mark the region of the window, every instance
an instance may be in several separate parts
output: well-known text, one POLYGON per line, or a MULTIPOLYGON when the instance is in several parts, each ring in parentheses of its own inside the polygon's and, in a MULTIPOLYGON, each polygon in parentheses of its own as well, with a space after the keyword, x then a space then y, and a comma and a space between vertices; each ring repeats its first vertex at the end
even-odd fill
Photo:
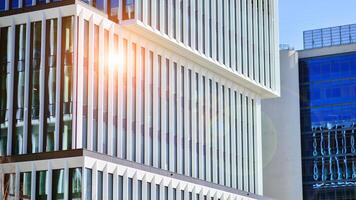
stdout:
POLYGON ((0 1, 0 12, 3 11, 5 11, 5 1, 0 1))
POLYGON ((111 6, 108 6, 110 10, 109 11, 109 16, 112 18, 110 19, 117 22, 118 18, 119 4, 119 0, 111 0, 109 1, 110 5, 111 6))
POLYGON ((127 197, 128 195, 128 200, 133 200, 133 179, 132 178, 128 178, 128 192, 127 197))
POLYGON ((23 7, 28 7, 32 6, 32 0, 23 0, 23 7))
POLYGON ((83 107, 82 120, 83 118, 82 125, 82 140, 83 148, 87 148, 87 144, 88 124, 88 84, 89 86, 88 77, 88 71, 89 71, 88 67, 89 47, 88 48, 89 42, 89 22, 86 20, 84 20, 84 27, 83 52, 83 101, 83 107))
POLYGON ((5 200, 6 199, 15 199, 15 190, 16 178, 16 174, 14 173, 12 174, 5 174, 4 177, 4 188, 7 188, 4 192, 3 196, 5 200))
POLYGON ((41 51, 41 21, 37 22, 33 22, 31 25, 31 40, 32 52, 30 65, 31 67, 30 73, 31 73, 30 89, 31 93, 31 139, 32 143, 30 144, 32 153, 39 152, 39 121, 40 95, 39 97, 40 91, 40 73, 41 51))
POLYGON ((29 200, 31 199, 31 172, 21 172, 20 175, 20 199, 29 200))
POLYGON ((113 174, 110 174, 109 172, 108 177, 108 200, 113 200, 113 174))
POLYGON ((47 121, 46 134, 46 151, 53 151, 54 149, 55 128, 56 98, 56 65, 57 43, 57 19, 52 19, 47 21, 46 26, 47 27, 46 36, 46 55, 47 59, 46 74, 46 79, 47 83, 46 85, 47 89, 46 94, 46 105, 47 103, 46 112, 47 121))
POLYGON ((16 25, 15 46, 15 83, 14 100, 15 108, 14 113, 15 117, 15 126, 13 143, 13 154, 23 154, 23 135, 24 129, 23 131, 24 121, 24 104, 25 98, 24 100, 25 80, 25 60, 26 38, 26 25, 22 24, 22 25, 16 25))
POLYGON ((126 19, 133 19, 135 14, 135 0, 123 0, 123 14, 124 14, 123 18, 126 19))
POLYGON ((99 77, 99 26, 94 24, 94 70, 93 74, 94 78, 94 82, 93 101, 93 122, 92 120, 93 126, 93 151, 97 151, 98 143, 97 145, 98 137, 98 97, 99 77))
POLYGON ((98 200, 103 200, 103 172, 101 171, 97 171, 97 196, 98 200))
POLYGON ((118 178, 118 198, 119 200, 123 200, 123 178, 124 177, 120 176, 118 178))
POLYGON ((91 200, 92 198, 92 169, 86 168, 85 169, 85 173, 86 179, 84 180, 86 180, 85 184, 86 200, 91 200))
POLYGON ((8 114, 8 95, 10 92, 10 64, 8 61, 8 55, 7 53, 10 46, 9 38, 8 36, 10 29, 7 27, 5 27, 0 29, 0 43, 2 44, 0 47, 0 156, 6 155, 7 151, 7 134, 8 126, 7 128, 8 114))
POLYGON ((104 11, 104 0, 93 0, 93 6, 102 11, 104 11))
POLYGON ((61 129, 62 133, 60 137, 62 141, 61 149, 64 150, 70 149, 72 144, 71 138, 72 132, 72 112, 73 108, 72 85, 73 78, 72 74, 73 60, 73 35, 74 29, 73 25, 74 21, 73 15, 69 17, 64 17, 62 21, 62 71, 63 74, 62 79, 62 103, 63 101, 62 108, 62 116, 61 129))
POLYGON ((53 170, 52 173, 52 199, 64 199, 64 169, 59 169, 57 170, 53 170))
POLYGON ((47 3, 46 2, 46 0, 36 0, 36 5, 43 4, 47 3))
POLYGON ((11 9, 15 9, 19 8, 19 0, 9 0, 10 7, 11 9))
POLYGON ((69 180, 69 199, 76 200, 81 200, 81 196, 82 192, 81 189, 82 183, 81 185, 82 175, 82 169, 80 168, 73 168, 69 169, 69 178, 72 180, 69 180))
MULTIPOLYGON (((101 132, 103 137, 102 140, 103 143, 100 145, 102 145, 103 153, 107 153, 108 143, 108 78, 105 78, 105 80, 103 80, 104 84, 104 95, 102 99, 103 99, 103 124, 103 129, 101 132)), ((109 64, 108 59, 109 61, 109 31, 105 30, 104 31, 104 77, 108 77, 109 64)))
POLYGON ((47 171, 37 171, 36 174, 36 199, 41 200, 47 200, 48 191, 47 184, 47 171))

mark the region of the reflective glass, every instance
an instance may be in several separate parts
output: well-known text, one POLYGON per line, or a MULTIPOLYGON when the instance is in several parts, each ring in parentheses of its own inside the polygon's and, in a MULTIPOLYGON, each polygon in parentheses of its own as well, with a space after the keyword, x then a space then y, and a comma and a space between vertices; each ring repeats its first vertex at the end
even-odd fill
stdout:
POLYGON ((36 5, 41 4, 45 4, 46 2, 46 0, 36 0, 36 5))
POLYGON ((98 171, 97 174, 97 199, 99 200, 103 200, 103 173, 102 171, 98 171))
POLYGON ((0 12, 5 10, 5 1, 0 1, 0 12))
POLYGON ((47 89, 47 93, 46 97, 47 109, 46 115, 47 119, 47 140, 46 145, 47 143, 46 151, 54 151, 55 124, 56 118, 55 119, 56 109, 56 75, 57 67, 56 69, 57 39, 57 19, 52 19, 47 21, 47 34, 46 38, 47 42, 46 54, 47 60, 46 72, 47 84, 46 83, 47 89))
POLYGON ((25 79, 25 60, 26 38, 26 25, 16 25, 15 56, 15 67, 16 65, 15 74, 15 87, 16 91, 14 91, 15 95, 15 114, 14 112, 15 118, 15 128, 14 135, 15 133, 15 138, 13 146, 13 154, 23 154, 23 135, 24 129, 23 131, 24 121, 24 101, 25 79))
POLYGON ((16 183, 16 174, 14 173, 12 174, 4 174, 4 188, 8 188, 4 191, 3 197, 5 198, 3 199, 15 200, 15 195, 16 187, 15 189, 16 183))
POLYGON ((15 9, 19 8, 19 0, 9 0, 11 9, 15 9))
POLYGON ((93 74, 94 78, 93 78, 94 83, 93 100, 93 122, 92 120, 93 126, 93 150, 97 152, 98 138, 98 101, 99 75, 99 26, 95 25, 94 26, 94 70, 93 74))
MULTIPOLYGON (((39 127, 40 121, 39 123, 40 107, 40 74, 41 52, 41 28, 42 24, 39 20, 39 22, 34 22, 31 24, 32 28, 31 40, 32 50, 31 74, 31 80, 32 78, 31 85, 31 127, 32 153, 39 152, 39 127)), ((47 140, 46 143, 47 145, 47 140)))
POLYGON ((36 199, 41 200, 47 200, 48 191, 47 184, 47 171, 37 171, 36 174, 36 199))
POLYGON ((133 179, 132 178, 128 178, 128 192, 127 197, 128 195, 127 200, 133 200, 133 179))
POLYGON ((86 196, 86 200, 88 200, 92 199, 92 169, 86 168, 85 169, 85 174, 86 178, 85 187, 86 196))
MULTIPOLYGON (((133 19, 135 14, 135 0, 123 0, 123 7, 124 19, 133 19)), ((158 9, 156 10, 159 10, 159 6, 157 7, 158 9)), ((161 9, 163 9, 162 7, 161 9)), ((157 24, 159 24, 158 22, 157 24)))
POLYGON ((110 0, 110 14, 111 18, 113 21, 117 21, 119 9, 119 0, 110 0))
POLYGON ((63 76, 62 80, 62 84, 63 88, 61 90, 63 94, 62 99, 63 104, 62 113, 63 118, 62 119, 62 128, 61 126, 62 134, 60 137, 62 140, 62 149, 65 150, 70 149, 72 144, 71 138, 72 132, 72 119, 73 103, 72 88, 73 76, 72 72, 73 62, 73 48, 74 26, 74 20, 73 16, 68 17, 64 17, 62 21, 62 69, 63 76))
POLYGON ((353 193, 356 185, 353 180, 356 175, 356 167, 354 159, 356 152, 355 144, 356 122, 356 53, 348 53, 344 54, 310 58, 300 60, 300 92, 302 143, 302 155, 304 199, 343 199, 348 198, 348 194, 353 193))
POLYGON ((87 148, 88 120, 88 84, 89 86, 88 79, 88 66, 89 46, 88 48, 89 42, 89 21, 85 20, 84 21, 84 36, 83 34, 84 45, 83 50, 84 48, 83 63, 83 109, 83 115, 82 113, 83 125, 82 134, 83 148, 87 148))
POLYGON ((21 172, 20 175, 20 199, 26 200, 30 200, 31 198, 31 172, 21 172))
POLYGON ((9 50, 11 47, 9 40, 9 37, 8 37, 10 29, 8 27, 4 27, 0 29, 0 43, 3 45, 0 45, 0 156, 5 155, 6 155, 7 149, 7 141, 8 119, 8 109, 9 105, 8 98, 8 94, 10 94, 10 63, 7 61, 9 60, 8 55, 9 50))
POLYGON ((32 6, 32 0, 23 0, 23 5, 24 7, 28 7, 32 6))
POLYGON ((104 11, 104 0, 93 0, 93 6, 102 11, 104 11))
MULTIPOLYGON (((113 200, 113 174, 110 174, 109 172, 108 177, 108 200, 113 200)), ((138 199, 140 199, 139 197, 138 199)))
POLYGON ((53 170, 52 173, 52 199, 61 200, 65 199, 64 198, 64 177, 65 179, 64 173, 64 169, 59 169, 57 170, 53 170))
POLYGON ((71 168, 69 171, 70 182, 69 193, 69 199, 74 200, 81 200, 82 195, 82 189, 81 191, 82 185, 82 172, 81 168, 71 168))

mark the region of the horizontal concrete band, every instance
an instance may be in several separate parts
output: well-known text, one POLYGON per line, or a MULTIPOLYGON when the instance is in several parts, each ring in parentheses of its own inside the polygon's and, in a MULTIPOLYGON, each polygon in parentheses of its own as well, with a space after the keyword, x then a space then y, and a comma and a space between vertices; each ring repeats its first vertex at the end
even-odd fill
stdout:
POLYGON ((75 149, 73 150, 47 152, 19 155, 6 156, 0 157, 0 169, 2 164, 8 164, 12 163, 25 162, 56 159, 63 159, 77 157, 88 157, 128 167, 159 175, 176 179, 179 181, 183 181, 203 186, 212 188, 226 192, 250 198, 254 199, 269 200, 269 198, 258 195, 244 191, 231 188, 221 185, 205 181, 195 178, 175 173, 157 168, 126 160, 114 157, 104 154, 94 152, 83 149, 75 149))

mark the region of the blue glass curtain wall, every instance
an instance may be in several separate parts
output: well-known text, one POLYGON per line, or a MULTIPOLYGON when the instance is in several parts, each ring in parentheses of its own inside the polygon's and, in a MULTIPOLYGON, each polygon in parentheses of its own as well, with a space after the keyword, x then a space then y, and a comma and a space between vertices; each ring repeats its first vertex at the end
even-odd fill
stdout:
POLYGON ((300 73, 299 71, 300 87, 301 123, 302 133, 302 155, 304 199, 344 199, 350 197, 351 200, 356 194, 356 148, 355 144, 356 132, 356 53, 343 54, 320 57, 310 58, 300 60, 300 73))

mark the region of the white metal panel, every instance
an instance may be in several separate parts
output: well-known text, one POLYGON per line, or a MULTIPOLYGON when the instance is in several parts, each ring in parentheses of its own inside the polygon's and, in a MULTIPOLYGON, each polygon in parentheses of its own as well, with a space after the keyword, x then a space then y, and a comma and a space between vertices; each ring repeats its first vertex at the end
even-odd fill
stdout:
POLYGON ((211 112, 212 118, 212 163, 212 167, 213 175, 212 179, 214 183, 218 183, 218 164, 219 166, 218 159, 218 132, 217 128, 218 124, 217 117, 218 119, 217 111, 218 113, 217 102, 217 88, 216 83, 213 79, 212 81, 212 114, 211 112))
POLYGON ((198 77, 198 100, 197 98, 198 104, 198 110, 197 114, 198 122, 198 133, 197 131, 198 139, 198 165, 199 171, 198 169, 199 174, 199 178, 204 180, 204 176, 206 167, 204 164, 204 152, 203 148, 204 142, 204 135, 206 134, 204 130, 204 121, 206 114, 203 110, 204 110, 204 102, 203 89, 204 91, 203 84, 203 78, 201 72, 199 72, 198 77))
POLYGON ((156 52, 153 55, 153 116, 154 114, 153 119, 153 165, 154 167, 158 167, 158 153, 160 153, 158 150, 158 126, 159 124, 157 115, 159 110, 158 107, 158 98, 159 98, 158 93, 158 73, 160 73, 158 67, 158 58, 156 52))
POLYGON ((132 137, 133 133, 133 121, 134 123, 133 114, 135 106, 133 102, 134 101, 133 90, 134 85, 133 84, 134 70, 136 66, 135 65, 134 57, 135 51, 134 47, 135 47, 131 40, 128 40, 127 43, 127 73, 127 119, 126 140, 126 151, 127 155, 126 159, 133 161, 134 153, 135 152, 132 152, 133 147, 132 146, 132 142, 134 142, 132 137))
POLYGON ((169 129, 168 133, 169 141, 169 157, 168 155, 169 161, 169 170, 173 172, 175 172, 176 171, 175 166, 176 161, 175 152, 177 149, 177 143, 175 143, 176 130, 175 131, 176 115, 174 105, 175 100, 174 99, 176 94, 175 87, 175 71, 174 64, 171 58, 169 60, 169 66, 168 70, 169 76, 169 86, 168 90, 169 106, 169 129))
POLYGON ((191 120, 189 116, 189 103, 190 99, 189 90, 189 75, 188 71, 187 66, 184 66, 184 174, 188 176, 190 175, 190 165, 191 159, 190 161, 189 142, 190 127, 189 124, 190 120, 191 120))
POLYGON ((161 118, 160 116, 161 122, 160 121, 161 127, 161 138, 161 151, 158 153, 161 153, 161 168, 167 170, 168 168, 167 163, 168 165, 168 160, 166 159, 167 139, 168 128, 167 125, 167 114, 167 101, 166 103, 167 97, 167 89, 166 91, 167 83, 167 70, 166 59, 163 55, 161 58, 161 67, 160 71, 161 77, 161 83, 160 87, 161 91, 161 96, 158 98, 161 98, 161 118))
POLYGON ((182 166, 184 154, 184 149, 183 151, 184 146, 184 142, 183 140, 184 136, 183 132, 184 128, 183 126, 184 120, 184 113, 183 115, 184 109, 182 109, 182 105, 185 103, 183 98, 184 96, 183 90, 184 88, 183 83, 184 73, 182 78, 182 69, 183 69, 180 62, 178 62, 177 65, 177 72, 176 77, 177 75, 177 82, 176 80, 177 86, 177 113, 176 112, 177 120, 177 173, 183 174, 183 167, 182 166))
POLYGON ((230 108, 229 104, 230 104, 229 90, 228 86, 225 85, 224 90, 224 103, 224 130, 225 146, 224 150, 225 154, 225 172, 224 170, 225 178, 225 184, 227 187, 231 187, 231 167, 230 162, 231 164, 230 158, 231 154, 230 145, 230 108))
POLYGON ((219 165, 218 163, 219 173, 218 175, 219 179, 219 184, 220 184, 224 185, 225 179, 224 175, 225 171, 224 156, 224 125, 223 116, 224 118, 223 111, 223 102, 224 104, 223 97, 223 85, 221 84, 221 80, 219 80, 219 84, 217 89, 218 91, 218 139, 218 150, 219 154, 218 155, 219 165))
POLYGON ((192 164, 192 176, 197 178, 198 176, 198 172, 197 174, 198 169, 197 156, 197 137, 198 133, 197 128, 198 127, 197 122, 197 116, 198 118, 197 112, 198 108, 197 107, 198 100, 197 93, 197 81, 196 72, 192 70, 191 73, 191 95, 192 93, 191 100, 191 110, 192 114, 191 115, 192 119, 190 120, 191 122, 191 130, 192 128, 191 135, 191 139, 192 137, 191 144, 192 147, 191 152, 192 158, 191 156, 192 164))
POLYGON ((142 115, 144 114, 142 106, 142 101, 144 101, 144 97, 142 93, 143 70, 144 62, 146 62, 142 60, 143 58, 142 52, 140 44, 136 44, 136 67, 135 65, 136 78, 136 120, 135 118, 136 124, 136 129, 135 127, 136 133, 132 133, 136 135, 136 152, 135 159, 136 157, 136 162, 142 163, 142 148, 144 148, 143 142, 145 138, 142 138, 142 134, 144 130, 142 130, 142 123, 143 125, 142 119, 143 119, 142 115))

